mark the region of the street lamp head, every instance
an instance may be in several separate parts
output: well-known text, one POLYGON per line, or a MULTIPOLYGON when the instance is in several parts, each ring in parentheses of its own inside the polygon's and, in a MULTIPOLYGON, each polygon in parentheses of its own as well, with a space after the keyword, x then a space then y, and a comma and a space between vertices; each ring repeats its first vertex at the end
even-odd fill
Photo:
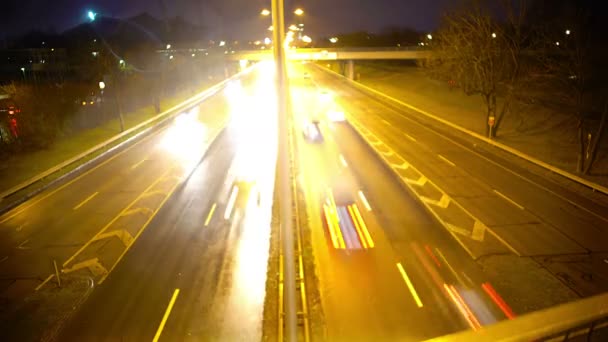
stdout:
POLYGON ((105 86, 105 82, 101 81, 99 83, 99 87, 102 91, 104 89, 106 85, 105 86))
POLYGON ((491 34, 492 38, 496 38, 497 37, 496 33, 492 32, 494 33, 491 34))
POLYGON ((274 28, 272 25, 268 27, 268 31, 273 31, 274 29, 274 28))
POLYGON ((427 39, 432 40, 433 38, 434 37, 430 34, 427 34, 426 38, 427 36, 427 39))
POLYGON ((24 69, 26 68, 22 67, 19 69, 23 72, 26 70, 24 69))
POLYGON ((571 32, 568 28, 565 32, 566 35, 570 35, 571 33, 571 32))
POLYGON ((171 44, 167 44, 166 47, 167 51, 169 49, 171 49, 172 45, 171 44))
POLYGON ((288 29, 292 31, 297 31, 298 29, 299 28, 295 25, 293 24, 289 26, 288 29))
POLYGON ((301 8, 297 8, 294 12, 294 14, 297 14, 295 15, 300 16, 304 14, 304 12, 301 8))
POLYGON ((329 41, 334 44, 338 42, 338 38, 336 37, 332 37, 328 39, 330 40, 329 41))
POLYGON ((263 16, 268 16, 272 13, 267 9, 264 9, 259 13, 263 16))
POLYGON ((311 43, 312 41, 311 37, 310 37, 306 35, 302 37, 302 41, 306 43, 311 43))
POLYGON ((90 21, 94 21, 96 19, 97 15, 98 14, 92 11, 90 9, 87 13, 87 17, 88 17, 90 21))

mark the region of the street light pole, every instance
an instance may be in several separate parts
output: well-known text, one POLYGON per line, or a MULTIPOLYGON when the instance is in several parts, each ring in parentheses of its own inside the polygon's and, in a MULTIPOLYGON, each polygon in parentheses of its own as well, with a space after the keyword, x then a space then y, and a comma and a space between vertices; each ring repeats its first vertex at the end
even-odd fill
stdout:
POLYGON ((290 122, 289 91, 284 43, 285 30, 284 19, 284 0, 272 0, 272 18, 273 24, 274 58, 276 66, 276 84, 277 88, 279 132, 278 140, 279 151, 280 207, 280 214, 282 245, 284 264, 284 280, 283 284, 285 305, 285 336, 287 341, 293 342, 297 341, 296 300, 294 246, 292 220, 292 197, 290 183, 289 127, 290 122))

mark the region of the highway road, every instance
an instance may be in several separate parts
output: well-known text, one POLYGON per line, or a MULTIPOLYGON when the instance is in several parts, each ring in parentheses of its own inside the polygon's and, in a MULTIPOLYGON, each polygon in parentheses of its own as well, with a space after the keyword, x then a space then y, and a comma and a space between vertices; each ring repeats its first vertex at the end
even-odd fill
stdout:
POLYGON ((27 295, 53 272, 53 260, 57 261, 65 276, 91 276, 98 284, 92 294, 62 330, 58 340, 151 340, 161 333, 164 340, 236 339, 241 336, 261 336, 261 321, 264 297, 276 152, 276 119, 271 79, 263 66, 239 82, 233 82, 225 90, 176 118, 174 123, 74 179, 35 197, 0 217, 3 257, 0 273, 5 280, 4 295, 13 299, 27 295))
POLYGON ((479 267, 460 246, 425 210, 417 200, 412 197, 350 126, 347 122, 333 122, 324 115, 327 110, 332 111, 332 100, 320 92, 325 88, 318 86, 317 75, 313 69, 293 63, 290 75, 296 132, 303 132, 310 121, 318 120, 323 141, 307 140, 302 133, 298 133, 299 185, 304 189, 322 305, 325 316, 328 340, 409 340, 416 341, 466 329, 474 329, 506 317, 507 305, 498 306, 496 292, 491 296, 487 289, 493 289, 479 267), (313 75, 312 80, 304 76, 305 71, 313 75))
POLYGON ((543 264, 579 294, 585 296, 600 293, 608 289, 608 264, 600 262, 608 255, 608 207, 604 204, 591 199, 583 190, 556 182, 542 172, 515 158, 506 156, 455 131, 442 126, 416 111, 395 105, 364 93, 336 78, 315 68, 310 68, 310 72, 317 83, 335 92, 337 101, 343 110, 378 137, 397 154, 419 170, 488 227, 490 238, 478 241, 456 234, 457 240, 470 250, 474 259, 497 254, 507 254, 533 258, 543 264))
MULTIPOLYGON (((474 329, 514 315, 474 258, 509 253, 527 256, 572 254, 603 251, 604 218, 602 208, 579 195, 569 193, 483 151, 470 150, 459 138, 444 134, 360 92, 311 66, 295 63, 290 65, 291 90, 296 137, 297 183, 304 194, 318 281, 320 295, 328 340, 422 340, 466 329, 474 329), (439 185, 481 219, 494 233, 480 241, 448 232, 406 188, 348 122, 339 120, 341 111, 360 122, 439 185)), ((223 92, 181 114, 171 125, 147 137, 86 172, 40 194, 0 217, 0 296, 10 302, 53 283, 53 260, 58 264, 64 277, 92 277, 98 286, 62 329, 58 340, 112 341, 117 340, 260 340, 261 333, 275 171, 277 122, 270 64, 264 64, 241 81, 231 83, 223 92)))

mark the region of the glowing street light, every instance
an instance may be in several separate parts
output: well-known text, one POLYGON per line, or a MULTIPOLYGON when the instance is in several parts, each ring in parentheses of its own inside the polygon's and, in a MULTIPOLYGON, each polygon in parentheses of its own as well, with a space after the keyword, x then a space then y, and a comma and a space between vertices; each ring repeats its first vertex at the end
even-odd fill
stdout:
POLYGON ((492 32, 494 33, 491 34, 492 38, 496 38, 497 37, 496 33, 492 32))
POLYGON ((304 12, 301 8, 297 8, 293 13, 297 15, 297 16, 301 16, 305 13, 304 12))
POLYGON ((219 46, 221 47, 226 45, 226 42, 222 40, 222 41, 219 42, 219 46))
POLYGON ((293 24, 289 26, 288 29, 292 31, 297 31, 299 30, 297 26, 293 24))
POLYGON ((169 49, 171 49, 172 45, 171 44, 167 44, 166 47, 167 51, 169 49))
POLYGON ((102 90, 102 92, 105 88, 106 87, 105 82, 101 81, 98 83, 100 90, 102 90))
POLYGON ((333 37, 329 38, 329 41, 333 44, 334 44, 338 42, 338 38, 336 37, 333 37))
POLYGON ((274 28, 272 25, 268 27, 268 31, 273 31, 274 29, 274 28))
POLYGON ((88 17, 90 21, 94 21, 96 19, 97 15, 98 14, 92 11, 90 9, 87 13, 87 17, 88 17))
POLYGON ((310 37, 306 35, 302 37, 302 41, 306 43, 311 43, 312 41, 311 37, 310 37))
POLYGON ((267 9, 264 9, 259 13, 263 16, 268 16, 272 13, 267 9))
POLYGON ((264 40, 264 44, 267 45, 269 45, 271 43, 271 39, 268 37, 267 36, 264 40))
POLYGON ((571 33, 571 32, 568 28, 565 32, 566 35, 570 35, 571 33))
POLYGON ((426 38, 427 36, 427 39, 432 40, 433 38, 434 37, 430 34, 427 34, 426 38))

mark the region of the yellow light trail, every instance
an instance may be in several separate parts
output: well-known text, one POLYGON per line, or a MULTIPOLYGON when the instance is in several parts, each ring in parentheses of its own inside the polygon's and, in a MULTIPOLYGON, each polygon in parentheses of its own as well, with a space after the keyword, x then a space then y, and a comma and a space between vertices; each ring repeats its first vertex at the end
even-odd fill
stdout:
POLYGON ((410 280, 401 264, 402 263, 397 263, 397 267, 408 288, 410 291, 416 303, 419 308, 423 307, 423 305, 413 285, 410 280))
POLYGON ((205 221, 204 226, 208 226, 209 223, 213 215, 216 208, 216 203, 214 203, 211 208, 209 213, 205 221))
POLYGON ((367 242, 367 244, 370 248, 374 248, 375 245, 373 240, 362 217, 358 208, 356 204, 353 204, 353 211, 357 219, 361 225, 361 229, 364 237, 367 242))

